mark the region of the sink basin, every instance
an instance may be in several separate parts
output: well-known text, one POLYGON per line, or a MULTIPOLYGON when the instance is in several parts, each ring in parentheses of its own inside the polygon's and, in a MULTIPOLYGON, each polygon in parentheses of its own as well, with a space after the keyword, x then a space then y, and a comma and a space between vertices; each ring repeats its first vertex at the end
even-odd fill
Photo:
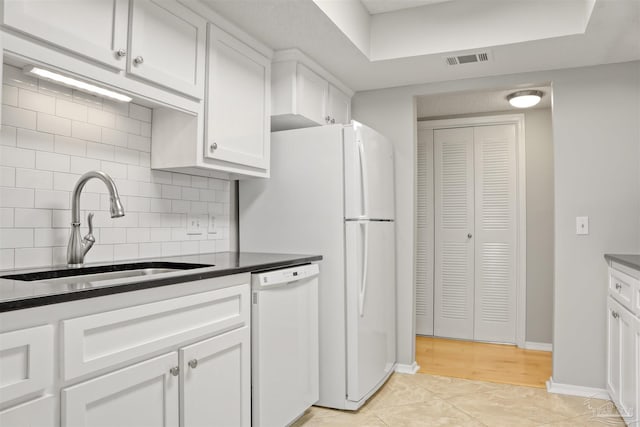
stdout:
POLYGON ((0 278, 21 281, 39 281, 43 280, 52 281, 64 281, 69 282, 71 278, 77 278, 83 282, 94 281, 112 280, 130 277, 137 277, 207 267, 211 267, 214 265, 190 263, 160 262, 141 262, 135 263, 62 269, 34 272, 30 273, 0 276, 0 278))

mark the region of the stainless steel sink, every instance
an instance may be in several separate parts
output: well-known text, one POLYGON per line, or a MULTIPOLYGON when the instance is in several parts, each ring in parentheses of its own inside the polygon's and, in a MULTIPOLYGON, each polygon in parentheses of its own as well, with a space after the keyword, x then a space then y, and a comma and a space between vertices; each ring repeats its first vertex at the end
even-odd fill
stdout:
POLYGON ((213 266, 205 264, 163 262, 141 262, 139 263, 117 264, 113 265, 97 266, 39 271, 30 273, 1 276, 1 278, 6 279, 22 281, 73 282, 93 282, 133 277, 138 277, 213 266))

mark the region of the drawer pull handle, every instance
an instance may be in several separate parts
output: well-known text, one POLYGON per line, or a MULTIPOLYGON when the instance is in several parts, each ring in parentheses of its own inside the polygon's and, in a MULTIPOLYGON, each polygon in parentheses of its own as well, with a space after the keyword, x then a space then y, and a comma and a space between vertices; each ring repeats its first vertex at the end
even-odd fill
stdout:
POLYGON ((619 292, 622 288, 622 285, 620 283, 617 283, 616 282, 615 287, 619 292))
POLYGON ((198 365, 198 361, 197 359, 193 359, 189 361, 188 364, 190 368, 195 369, 198 365))
POLYGON ((618 319, 619 317, 619 313, 615 311, 612 311, 612 316, 614 319, 618 319))
POLYGON ((170 370, 171 375, 176 376, 178 376, 180 371, 179 367, 175 366, 177 367, 172 367, 170 370))

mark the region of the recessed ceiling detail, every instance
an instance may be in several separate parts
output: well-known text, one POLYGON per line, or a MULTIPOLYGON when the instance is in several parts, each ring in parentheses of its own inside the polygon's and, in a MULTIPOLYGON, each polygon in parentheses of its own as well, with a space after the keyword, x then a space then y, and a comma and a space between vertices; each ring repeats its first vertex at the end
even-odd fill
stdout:
POLYGON ((373 15, 375 14, 384 13, 405 9, 445 2, 453 0, 361 0, 368 12, 373 15))

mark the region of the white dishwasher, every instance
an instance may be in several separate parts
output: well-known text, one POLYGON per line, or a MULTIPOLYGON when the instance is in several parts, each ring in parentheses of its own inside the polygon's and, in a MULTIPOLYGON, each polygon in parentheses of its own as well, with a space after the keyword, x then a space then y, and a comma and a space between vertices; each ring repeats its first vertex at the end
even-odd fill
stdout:
POLYGON ((283 427, 290 424, 299 417, 314 403, 319 399, 319 351, 318 318, 318 282, 319 268, 317 264, 309 264, 294 267, 252 274, 252 426, 257 427, 283 427))

